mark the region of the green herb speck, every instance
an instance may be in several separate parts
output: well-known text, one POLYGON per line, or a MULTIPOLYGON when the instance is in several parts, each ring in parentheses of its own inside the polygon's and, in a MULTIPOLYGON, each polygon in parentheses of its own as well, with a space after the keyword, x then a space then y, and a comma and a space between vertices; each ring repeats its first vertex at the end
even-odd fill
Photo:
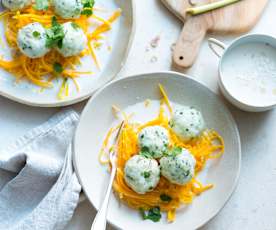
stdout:
POLYGON ((56 61, 53 65, 53 68, 56 73, 62 73, 63 72, 63 68, 61 64, 57 62, 56 61))
POLYGON ((156 207, 149 209, 149 210, 146 214, 146 211, 142 208, 139 209, 141 215, 144 220, 150 220, 154 222, 156 222, 160 221, 160 220, 162 216, 161 217, 160 207, 156 207))
POLYGON ((93 7, 95 3, 95 1, 93 0, 82 0, 83 8, 82 12, 81 13, 82 15, 91 16, 93 13, 93 7))
POLYGON ((161 194, 160 197, 161 200, 165 202, 169 202, 173 199, 171 197, 165 194, 161 194))
POLYGON ((56 16, 52 17, 52 25, 50 29, 48 29, 46 35, 47 35, 46 46, 48 48, 52 48, 57 45, 60 49, 62 46, 62 41, 65 35, 63 29, 62 25, 59 24, 56 17, 54 17, 56 16))
POLYGON ((175 147, 171 149, 166 151, 165 154, 165 155, 174 157, 182 153, 182 148, 180 147, 175 147))
POLYGON ((150 176, 150 172, 144 172, 143 174, 144 178, 149 178, 150 176))
POLYGON ((41 33, 40 35, 40 32, 36 31, 33 32, 33 37, 37 38, 40 37, 41 33))

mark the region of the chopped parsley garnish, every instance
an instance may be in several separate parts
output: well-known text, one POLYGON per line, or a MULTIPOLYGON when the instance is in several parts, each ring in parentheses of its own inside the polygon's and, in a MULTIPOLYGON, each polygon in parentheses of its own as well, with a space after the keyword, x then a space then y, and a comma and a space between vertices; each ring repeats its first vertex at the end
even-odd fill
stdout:
POLYGON ((165 194, 161 194, 160 197, 161 200, 165 202, 169 202, 173 199, 171 197, 165 194))
POLYGON ((59 40, 57 43, 58 48, 60 48, 61 49, 63 45, 63 40, 59 40))
POLYGON ((156 222, 160 221, 160 220, 162 216, 161 217, 160 207, 156 207, 149 209, 149 210, 146 214, 146 211, 142 208, 139 209, 140 212, 143 219, 146 220, 150 220, 154 222, 156 222))
POLYGON ((72 21, 71 25, 75 30, 76 28, 76 30, 80 28, 80 27, 77 23, 73 22, 72 21))
POLYGON ((182 148, 180 147, 175 147, 171 149, 166 151, 165 155, 174 157, 182 153, 182 148))
POLYGON ((147 147, 143 146, 145 147, 142 147, 140 153, 139 154, 147 158, 152 158, 152 155, 147 147))
POLYGON ((40 35, 40 32, 36 31, 33 32, 33 37, 37 38, 40 37, 41 33, 40 35))
POLYGON ((144 172, 143 174, 144 178, 149 178, 151 174, 149 173, 151 172, 144 172))
POLYGON ((178 155, 182 153, 182 148, 180 147, 175 147, 171 150, 171 154, 174 156, 178 155))
POLYGON ((83 8, 82 12, 81 13, 82 15, 91 16, 93 13, 93 7, 95 3, 95 1, 93 0, 82 0, 83 8))
POLYGON ((140 152, 140 155, 144 156, 146 158, 152 158, 152 155, 148 152, 140 152))
POLYGON ((56 73, 62 73, 63 72, 63 68, 61 64, 57 62, 56 61, 53 65, 53 68, 56 73))
POLYGON ((47 10, 49 7, 49 1, 47 0, 35 0, 34 9, 39 10, 47 10))
POLYGON ((54 16, 53 15, 52 20, 51 24, 52 22, 52 27, 56 27, 60 26, 60 25, 57 20, 56 16, 54 16))
POLYGON ((149 148, 145 146, 144 145, 141 149, 142 152, 149 152, 149 148))
POLYGON ((55 17, 56 16, 52 17, 52 24, 51 28, 47 30, 47 35, 46 46, 47 48, 51 48, 57 45, 60 48, 62 48, 62 41, 65 35, 63 29, 62 25, 57 22, 57 18, 55 17))

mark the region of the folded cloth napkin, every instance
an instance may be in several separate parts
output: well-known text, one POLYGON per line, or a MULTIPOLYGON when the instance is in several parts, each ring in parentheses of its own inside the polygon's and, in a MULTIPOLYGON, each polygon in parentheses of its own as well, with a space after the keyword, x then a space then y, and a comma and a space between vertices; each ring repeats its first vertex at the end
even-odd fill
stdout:
POLYGON ((71 218, 78 202, 81 187, 73 170, 72 163, 72 157, 71 142, 78 120, 78 114, 70 110, 56 115, 44 124, 34 129, 20 138, 11 146, 5 150, 0 150, 0 230, 58 230, 64 228, 71 218))

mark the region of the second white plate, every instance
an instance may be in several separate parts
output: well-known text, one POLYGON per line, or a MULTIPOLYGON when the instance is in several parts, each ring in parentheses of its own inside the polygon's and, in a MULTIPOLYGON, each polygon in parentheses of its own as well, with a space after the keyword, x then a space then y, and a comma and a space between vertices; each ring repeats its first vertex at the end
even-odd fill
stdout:
MULTIPOLYGON (((106 18, 112 14, 116 9, 121 8, 122 14, 117 21, 115 21, 112 27, 112 30, 106 33, 106 45, 101 48, 101 50, 97 51, 97 55, 102 65, 101 71, 97 69, 90 56, 87 56, 82 59, 82 64, 81 69, 84 71, 91 71, 96 74, 84 75, 77 79, 80 86, 80 92, 78 92, 72 81, 70 84, 70 95, 63 100, 59 100, 57 96, 60 87, 62 83, 62 79, 56 81, 53 88, 42 91, 40 87, 38 87, 27 81, 23 81, 18 84, 15 84, 15 78, 9 73, 0 68, 0 95, 21 103, 34 106, 47 107, 51 107, 64 106, 76 103, 85 99, 92 95, 94 91, 101 87, 116 76, 124 65, 132 40, 135 29, 135 19, 134 0, 108 0, 103 2, 99 1, 96 1, 96 7, 107 9, 106 11, 96 13, 101 14, 106 18), (109 44, 112 48, 112 52, 108 48, 109 44)), ((10 51, 7 45, 2 43, 0 46, 0 55, 7 56, 10 51)), ((5 41, 3 24, 1 21, 0 26, 0 36, 3 42, 5 41)))
MULTIPOLYGON (((119 80, 109 84, 99 91, 91 98, 83 112, 76 133, 74 141, 74 162, 77 173, 84 190, 91 203, 98 209, 102 201, 109 179, 109 175, 106 169, 98 161, 98 155, 105 135, 114 121, 114 117, 111 108, 114 103, 124 110, 139 102, 143 102, 147 99, 156 100, 160 100, 160 93, 158 87, 158 83, 163 84, 167 91, 171 101, 180 104, 194 106, 202 111, 204 117, 208 127, 214 129, 220 133, 225 141, 225 153, 221 158, 212 162, 199 176, 200 180, 205 184, 212 183, 216 186, 212 189, 195 198, 194 202, 186 209, 177 211, 176 222, 169 224, 164 217, 161 222, 156 223, 142 220, 137 210, 132 210, 112 196, 108 216, 108 221, 120 229, 145 230, 158 229, 162 230, 169 229, 177 230, 182 229, 195 229, 203 225, 213 217, 220 211, 232 194, 236 185, 240 171, 241 157, 240 139, 236 124, 228 110, 217 96, 207 88, 199 83, 183 75, 171 72, 158 72, 160 73, 144 74, 119 80)), ((147 108, 147 114, 154 114, 156 109, 153 105, 147 108)))

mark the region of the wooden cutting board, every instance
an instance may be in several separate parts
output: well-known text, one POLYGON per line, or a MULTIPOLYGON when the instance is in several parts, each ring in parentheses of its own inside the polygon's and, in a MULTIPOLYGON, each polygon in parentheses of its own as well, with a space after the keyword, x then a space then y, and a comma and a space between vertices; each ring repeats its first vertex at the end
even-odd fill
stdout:
MULTIPOLYGON (((228 33, 240 33, 248 31, 256 24, 267 4, 268 0, 243 0, 234 4, 197 16, 190 16, 186 14, 186 9, 191 6, 188 0, 161 0, 168 9, 185 23, 182 31, 174 49, 173 58, 173 64, 179 68, 186 68, 192 66, 199 52, 200 46, 207 32, 228 33)), ((194 3, 199 4, 214 2, 219 0, 190 0, 194 3)))

